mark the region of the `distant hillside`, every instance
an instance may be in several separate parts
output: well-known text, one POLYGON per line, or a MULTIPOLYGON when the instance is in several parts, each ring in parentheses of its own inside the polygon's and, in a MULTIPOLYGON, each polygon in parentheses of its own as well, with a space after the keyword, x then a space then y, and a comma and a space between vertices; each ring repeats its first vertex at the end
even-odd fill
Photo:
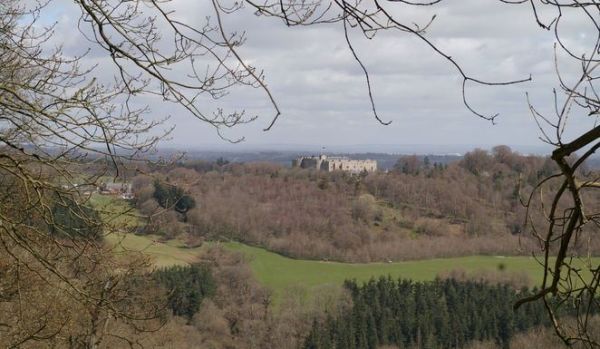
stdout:
MULTIPOLYGON (((527 210, 521 205, 520 196, 525 197, 539 181, 558 170, 549 158, 521 155, 501 145, 490 152, 477 149, 459 159, 446 156, 386 155, 388 161, 395 160, 389 171, 353 176, 343 172, 323 172, 299 169, 270 162, 230 162, 223 154, 214 161, 188 159, 179 163, 177 168, 158 167, 150 171, 153 177, 138 176, 134 182, 138 208, 151 218, 145 232, 173 237, 183 234, 193 239, 230 239, 264 247, 290 257, 358 262, 386 261, 485 254, 517 255, 526 254, 537 248, 525 223, 527 210), (194 198, 196 206, 185 212, 170 209, 164 214, 165 205, 156 201, 156 187, 177 186, 177 191, 194 198)), ((540 212, 541 203, 535 202, 527 220, 541 227, 546 223, 540 212)), ((284 155, 273 152, 258 154, 271 158, 284 155)), ((547 189, 551 192, 557 183, 550 182, 547 189)), ((365 157, 373 157, 378 154, 361 154, 365 157)), ((596 251, 600 251, 600 246, 591 246, 596 251)))
MULTIPOLYGON (((221 158, 231 162, 243 163, 252 162, 269 162, 278 164, 285 167, 290 167, 292 160, 300 156, 317 155, 323 151, 318 149, 308 150, 254 150, 248 147, 248 150, 215 150, 163 149, 150 157, 155 158, 169 158, 177 154, 183 154, 183 160, 195 160, 216 161, 221 158)), ((378 163, 378 168, 383 171, 392 169, 399 157, 410 155, 415 155, 421 160, 428 158, 433 163, 447 164, 461 160, 467 151, 455 151, 462 148, 437 149, 437 151, 423 151, 427 148, 419 147, 402 149, 398 151, 389 152, 377 151, 370 151, 367 146, 364 150, 358 147, 350 151, 340 151, 332 149, 325 149, 324 154, 332 156, 346 156, 352 159, 375 159, 378 163)), ((587 165, 592 169, 600 169, 600 156, 590 158, 587 165)), ((538 152, 528 152, 519 154, 538 154, 532 156, 545 156, 551 154, 551 149, 543 152, 536 148, 538 152)))
MULTIPOLYGON (((191 151, 184 154, 183 161, 197 160, 216 161, 219 159, 223 159, 233 163, 268 162, 278 164, 284 167, 291 167, 292 160, 300 156, 305 156, 318 155, 318 152, 313 153, 309 152, 293 151, 264 151, 230 152, 208 151, 191 151)), ((329 153, 328 151, 327 155, 334 156, 343 156, 358 160, 367 159, 372 159, 378 161, 378 168, 383 171, 387 170, 391 170, 398 159, 402 155, 385 153, 329 153)), ((431 161, 446 164, 460 160, 463 156, 454 154, 448 155, 417 155, 421 159, 428 157, 431 161)), ((171 153, 167 152, 165 155, 171 153)))

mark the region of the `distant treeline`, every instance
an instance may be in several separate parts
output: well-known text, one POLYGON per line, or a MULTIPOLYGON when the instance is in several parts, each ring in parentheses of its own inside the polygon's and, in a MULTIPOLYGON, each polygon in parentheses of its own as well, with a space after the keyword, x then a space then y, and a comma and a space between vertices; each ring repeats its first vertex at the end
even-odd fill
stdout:
MULTIPOLYGON (((173 169, 160 168, 150 169, 151 176, 137 176, 134 181, 137 208, 151 218, 144 231, 170 238, 181 235, 190 242, 207 239, 231 239, 263 247, 291 257, 359 262, 385 261, 482 254, 512 255, 526 253, 537 248, 525 225, 526 211, 519 200, 528 195, 539 181, 558 170, 552 160, 546 157, 520 155, 504 145, 489 151, 475 150, 466 154, 460 161, 448 164, 429 157, 407 156, 398 158, 392 171, 355 175, 339 171, 331 173, 289 168, 270 163, 239 164, 220 159, 214 162, 188 161, 173 169), (177 195, 163 195, 172 191, 177 195)), ((543 228, 546 223, 539 201, 530 208, 528 220, 543 228)), ((549 181, 544 197, 547 201, 557 184, 549 181)), ((592 253, 600 251, 599 242, 594 242, 592 253)), ((589 199, 592 205, 600 205, 600 200, 589 199)))
MULTIPOLYGON (((290 167, 293 159, 302 156, 316 156, 321 152, 313 151, 257 151, 235 152, 213 151, 201 151, 187 150, 185 158, 180 161, 180 164, 185 165, 202 163, 207 164, 219 161, 226 161, 230 163, 268 162, 280 165, 284 167, 290 167)), ((398 158, 402 156, 397 153, 393 154, 389 153, 373 152, 362 153, 342 152, 325 152, 329 156, 346 156, 353 159, 372 159, 378 161, 378 168, 382 170, 388 170, 392 169, 398 158)), ((460 160, 463 156, 456 154, 439 155, 433 154, 427 155, 416 155, 421 159, 427 158, 431 161, 446 164, 460 160)), ((163 151, 161 156, 168 158, 176 155, 177 151, 163 151)), ((412 154, 408 152, 405 154, 412 154)))

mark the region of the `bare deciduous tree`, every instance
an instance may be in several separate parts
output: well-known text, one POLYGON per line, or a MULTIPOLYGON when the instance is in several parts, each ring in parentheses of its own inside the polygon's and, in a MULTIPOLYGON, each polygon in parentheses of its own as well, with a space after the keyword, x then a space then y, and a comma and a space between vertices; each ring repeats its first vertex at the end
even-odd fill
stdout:
POLYGON ((162 320, 160 300, 134 280, 146 274, 149 263, 143 256, 117 255, 97 237, 128 228, 103 219, 90 208, 89 196, 83 195, 83 187, 96 187, 103 175, 118 175, 125 163, 152 149, 169 130, 155 135, 162 122, 146 119, 147 108, 136 99, 139 95, 155 95, 184 107, 194 116, 216 128, 220 135, 222 129, 253 120, 241 111, 201 110, 201 99, 205 95, 217 100, 237 85, 263 88, 270 97, 260 73, 241 59, 235 50, 243 41, 243 36, 227 34, 219 23, 193 27, 174 18, 163 1, 77 1, 67 6, 78 6, 80 10, 79 32, 109 56, 117 72, 111 84, 96 78, 95 66, 85 66, 83 56, 71 56, 50 44, 55 35, 53 26, 45 27, 41 19, 54 2, 25 2, 6 0, 0 2, 0 181, 2 199, 0 206, 0 314, 1 346, 26 347, 40 342, 55 343, 62 346, 97 348, 113 338, 133 346, 136 339, 124 334, 156 329, 162 320), (99 172, 91 175, 80 172, 81 167, 97 163, 99 172), (182 76, 173 73, 173 69, 185 64, 190 73, 182 76), (207 56, 211 65, 202 62, 207 56))
MULTIPOLYGON (((253 7, 257 14, 279 18, 288 26, 339 24, 350 52, 364 72, 373 114, 381 123, 388 123, 378 114, 367 69, 353 45, 349 31, 357 29, 371 39, 380 31, 392 31, 416 37, 454 68, 461 79, 464 106, 479 117, 494 121, 498 114, 489 115, 475 110, 466 98, 466 88, 472 85, 505 85, 527 81, 531 77, 517 77, 509 81, 486 81, 476 77, 429 38, 426 33, 436 17, 418 26, 395 17, 392 7, 426 6, 434 9, 445 0, 416 1, 276 0, 235 2, 231 4, 218 0, 211 0, 211 16, 203 25, 195 26, 179 20, 167 1, 149 0, 143 1, 77 0, 69 5, 80 8, 80 33, 106 52, 116 69, 114 84, 104 84, 93 78, 93 67, 82 66, 82 57, 69 57, 59 49, 49 49, 47 43, 54 35, 53 28, 42 28, 39 18, 52 1, 28 7, 17 1, 3 0, 0 4, 0 120, 0 178, 9 198, 0 204, 0 238, 9 268, 25 261, 33 261, 56 277, 73 292, 80 292, 68 273, 58 267, 53 258, 70 260, 94 255, 84 252, 102 247, 92 239, 59 238, 48 234, 47 226, 57 226, 51 209, 57 202, 65 207, 67 198, 76 203, 70 210, 93 226, 104 224, 85 213, 86 199, 80 197, 75 185, 96 183, 101 174, 82 178, 72 171, 84 159, 93 157, 97 162, 109 160, 113 169, 120 169, 123 159, 134 158, 155 145, 161 136, 146 136, 161 123, 145 119, 146 107, 135 107, 136 98, 143 95, 157 96, 182 106, 193 116, 215 127, 217 131, 256 119, 242 111, 206 110, 202 104, 204 95, 218 100, 236 85, 263 89, 273 107, 274 115, 265 129, 270 129, 281 113, 260 72, 243 60, 237 49, 244 43, 244 34, 227 32, 222 18, 246 5, 253 7), (187 69, 188 75, 179 76, 174 68, 187 69)), ((530 106, 545 141, 556 147, 551 157, 559 166, 560 172, 543 181, 535 192, 542 195, 545 185, 558 180, 557 191, 551 191, 551 206, 532 205, 534 193, 526 205, 546 210, 548 220, 544 226, 530 226, 542 245, 545 278, 540 293, 526 301, 556 297, 564 302, 573 299, 582 312, 576 329, 563 328, 548 303, 548 308, 558 332, 566 343, 580 341, 598 346, 586 336, 587 317, 597 298, 600 268, 589 264, 578 268, 570 257, 570 247, 581 240, 597 238, 598 208, 585 206, 586 196, 595 194, 598 180, 578 170, 599 146, 600 125, 572 139, 565 139, 565 128, 576 118, 597 118, 600 106, 600 98, 596 90, 598 55, 600 49, 599 0, 497 0, 509 6, 522 6, 542 29, 554 31, 557 50, 581 67, 580 77, 573 83, 560 74, 554 116, 545 115, 530 106), (561 23, 566 12, 577 14, 592 26, 594 44, 587 53, 575 52, 564 38, 561 23), (542 9, 553 16, 545 21, 538 15, 542 9), (583 154, 572 162, 568 158, 576 152, 583 154), (583 277, 584 268, 592 277, 583 277)), ((43 338, 35 330, 22 338, 30 340, 43 338)), ((1 322, 0 331, 15 324, 1 322)), ((97 302, 107 310, 109 302, 97 302)))

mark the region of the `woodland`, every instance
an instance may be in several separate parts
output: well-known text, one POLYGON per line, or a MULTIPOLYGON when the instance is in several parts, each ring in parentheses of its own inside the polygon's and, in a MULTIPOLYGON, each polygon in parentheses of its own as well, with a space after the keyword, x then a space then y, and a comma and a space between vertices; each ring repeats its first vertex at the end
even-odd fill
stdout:
MULTIPOLYGON (((526 225, 543 221, 544 217, 535 209, 527 210, 522 203, 539 180, 558 170, 549 157, 521 155, 504 146, 497 146, 490 152, 477 149, 466 154, 462 160, 447 164, 430 163, 427 157, 405 156, 399 158, 392 172, 353 175, 343 172, 320 172, 289 168, 269 163, 207 163, 200 161, 184 161, 173 169, 155 169, 151 176, 141 175, 133 179, 137 207, 143 215, 150 217, 142 232, 161 235, 168 239, 181 236, 193 243, 204 240, 233 240, 264 247, 290 257, 351 262, 374 262, 472 255, 529 255, 536 250, 536 241, 526 231, 526 225), (176 206, 159 215, 165 208, 156 197, 163 185, 178 189, 183 202, 193 197, 195 206, 181 212, 176 206)), ((574 245, 573 249, 582 254, 598 252, 597 241, 590 244, 574 245)), ((598 199, 595 194, 588 205, 598 206, 598 199)), ((587 176, 593 176, 593 171, 584 169, 587 176)), ((548 201, 536 204, 548 205, 548 201)))
POLYGON ((553 102, 539 108, 527 97, 525 105, 538 128, 538 135, 553 151, 546 157, 520 155, 503 146, 490 151, 474 150, 457 163, 441 164, 404 156, 391 172, 354 175, 293 170, 278 165, 168 160, 146 161, 173 129, 166 115, 151 114, 150 101, 157 101, 212 129, 220 140, 239 144, 245 138, 228 130, 257 120, 258 116, 244 111, 244 105, 258 103, 236 99, 234 106, 222 104, 224 97, 239 89, 259 91, 270 110, 260 112, 264 131, 272 130, 284 113, 262 70, 242 52, 246 31, 228 28, 229 19, 238 13, 276 21, 284 28, 325 25, 337 27, 340 41, 363 78, 364 98, 374 121, 387 126, 390 121, 379 112, 369 70, 352 42, 357 34, 372 41, 378 33, 410 37, 427 49, 415 62, 434 57, 458 79, 459 102, 476 118, 496 123, 500 114, 482 112, 473 101, 474 90, 520 85, 532 80, 531 74, 506 80, 487 80, 472 74, 469 61, 458 60, 429 34, 441 5, 453 6, 451 1, 322 1, 207 1, 197 22, 186 20, 175 1, 50 0, 46 1, 0 0, 0 346, 8 348, 274 348, 335 347, 380 348, 436 346, 512 347, 576 345, 599 348, 597 313, 600 267, 577 267, 573 260, 599 254, 598 174, 585 166, 600 146, 598 76, 600 36, 599 1, 499 0, 497 5, 526 13, 533 24, 549 34, 557 80, 547 86, 553 102), (232 240, 259 246, 291 257, 344 262, 378 262, 474 254, 531 254, 538 256, 543 283, 529 291, 493 282, 439 281, 427 284, 385 280, 317 291, 308 299, 292 288, 274 305, 270 292, 255 281, 245 256, 207 244, 205 253, 191 265, 157 268, 148 254, 108 243, 108 235, 145 234, 167 242, 177 238, 192 248, 209 241, 232 240), (120 212, 96 209, 88 192, 111 179, 133 182, 135 201, 120 212), (575 45, 570 31, 562 26, 568 14, 586 27, 583 46, 575 45), (447 317, 430 311, 432 307, 465 314, 447 314, 457 321, 456 338, 448 338, 449 329, 434 322, 447 317), (465 299, 455 302, 452 294, 461 292, 479 299, 478 310, 467 312, 473 304, 465 299), (76 25, 61 33, 59 29, 65 11, 74 16, 76 25), (377 306, 402 302, 424 313, 377 306), (416 7, 431 11, 421 18, 409 16, 416 7), (479 316, 487 322, 476 329, 472 316, 479 316), (421 315, 430 317, 433 323, 421 324, 421 315), (558 61, 571 65, 564 74, 558 61), (68 46, 71 37, 83 45, 68 46), (579 122, 590 127, 569 128, 579 122))
MULTIPOLYGON (((531 340, 547 340, 549 348, 562 346, 551 330, 543 303, 529 303, 513 312, 513 302, 538 290, 527 290, 528 285, 493 273, 476 280, 467 275, 446 274, 430 284, 384 278, 363 284, 348 280, 342 290, 326 288, 314 291, 308 299, 303 291, 291 287, 275 305, 270 291, 255 281, 246 256, 218 247, 209 247, 192 266, 177 266, 155 269, 143 254, 116 250, 104 241, 100 227, 89 223, 108 213, 56 196, 50 212, 62 230, 49 230, 63 244, 86 244, 93 240, 118 257, 109 264, 115 269, 136 263, 108 288, 112 306, 123 312, 122 318, 104 315, 95 303, 73 303, 67 295, 53 292, 42 280, 25 294, 11 280, 11 268, 3 275, 3 321, 9 324, 13 316, 37 318, 39 327, 4 331, 2 343, 27 348, 41 342, 59 346, 80 347, 93 337, 103 347, 117 347, 135 337, 134 347, 227 348, 407 348, 522 347, 531 340), (19 297, 25 297, 36 307, 20 310, 19 297), (94 332, 87 330, 100 321, 104 324, 94 332), (34 335, 24 338, 19 335, 35 330, 34 335)), ((289 168, 267 163, 231 163, 223 159, 215 162, 181 161, 173 168, 152 164, 132 179, 135 196, 130 210, 111 213, 130 218, 135 215, 138 223, 123 227, 131 234, 148 234, 162 241, 181 240, 190 248, 216 241, 238 241, 259 246, 296 258, 368 262, 482 254, 499 255, 526 255, 535 251, 535 244, 523 231, 527 216, 520 201, 538 179, 556 170, 548 158, 522 155, 500 145, 489 152, 478 149, 468 153, 459 161, 445 165, 428 163, 427 157, 401 156, 391 172, 353 175, 342 172, 329 173, 289 168)), ((74 275, 82 284, 73 287, 89 287, 98 275, 94 263, 75 266, 58 261, 56 265, 74 275)), ((36 271, 15 270, 27 282, 53 277, 36 271)), ((576 307, 556 307, 562 320, 576 317, 576 307)), ((585 245, 571 251, 576 254, 598 253, 585 245)), ((98 169, 84 162, 75 166, 85 173, 98 169)), ((4 192, 18 195, 14 185, 4 192)), ((44 230, 42 219, 35 224, 44 230)), ((590 308, 592 319, 598 309, 590 308)))

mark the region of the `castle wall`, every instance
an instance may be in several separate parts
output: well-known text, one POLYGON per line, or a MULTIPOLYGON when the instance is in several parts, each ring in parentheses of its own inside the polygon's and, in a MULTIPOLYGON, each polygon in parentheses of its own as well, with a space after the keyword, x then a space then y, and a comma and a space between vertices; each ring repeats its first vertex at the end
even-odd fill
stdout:
POLYGON ((374 160, 353 160, 345 158, 329 158, 324 155, 317 157, 301 157, 292 161, 292 166, 311 169, 310 168, 329 172, 336 171, 344 171, 352 173, 359 173, 363 171, 374 172, 377 170, 377 162, 374 160))
POLYGON ((340 170, 349 172, 354 173, 359 173, 363 171, 371 172, 375 172, 377 169, 377 164, 375 160, 361 160, 339 159, 329 160, 328 171, 335 171, 340 170))

